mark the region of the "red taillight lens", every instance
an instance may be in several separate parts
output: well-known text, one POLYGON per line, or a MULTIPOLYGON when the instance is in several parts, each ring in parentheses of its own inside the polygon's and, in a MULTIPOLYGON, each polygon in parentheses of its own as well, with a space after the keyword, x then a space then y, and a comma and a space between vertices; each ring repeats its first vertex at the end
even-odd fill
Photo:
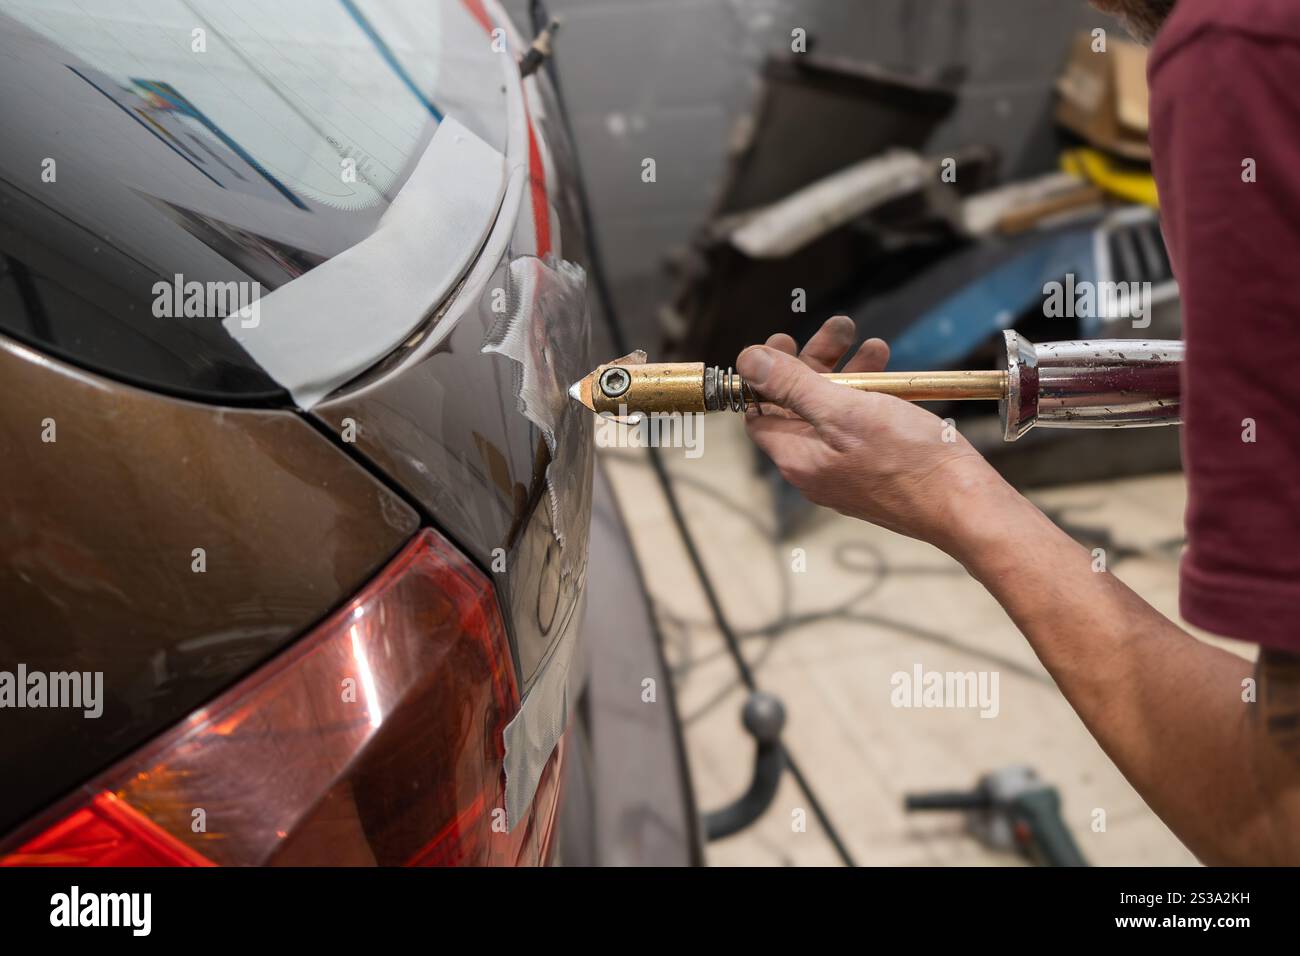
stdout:
POLYGON ((210 862, 133 810, 113 794, 105 792, 94 797, 89 804, 75 811, 28 842, 17 851, 0 859, 3 865, 95 866, 208 866, 210 862))
POLYGON ((513 865, 546 862, 558 795, 559 747, 539 784, 530 817, 506 832, 502 732, 520 706, 509 647, 488 579, 443 538, 425 529, 350 603, 304 639, 146 748, 83 789, 80 800, 54 824, 0 858, 0 865, 374 864, 513 865))

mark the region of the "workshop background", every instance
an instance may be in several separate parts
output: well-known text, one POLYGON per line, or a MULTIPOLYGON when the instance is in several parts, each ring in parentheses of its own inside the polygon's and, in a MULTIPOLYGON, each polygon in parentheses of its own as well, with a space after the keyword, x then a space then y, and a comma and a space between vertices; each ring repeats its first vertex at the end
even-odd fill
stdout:
MULTIPOLYGON (((1145 144, 1143 56, 1114 21, 1075 0, 550 0, 549 11, 563 20, 554 53, 587 184, 598 242, 626 341, 663 357, 729 363, 742 346, 782 329, 802 338, 834 309, 890 340, 901 367, 989 367, 997 329, 1014 326, 1033 338, 1178 336, 1177 292, 1160 239, 1145 144), (1111 313, 1044 324, 1043 283, 1065 274, 1136 283, 1156 291, 1145 326, 1111 313), (956 183, 935 189, 946 160, 957 170, 956 183), (799 219, 829 195, 831 211, 799 219), (791 305, 793 288, 806 293, 803 312, 791 305)), ((714 864, 1017 864, 1005 814, 906 811, 907 795, 972 789, 979 780, 1060 803, 1041 826, 1063 825, 1089 863, 1112 865, 1190 864, 1195 862, 1113 768, 996 603, 951 560, 929 547, 803 504, 753 453, 737 417, 713 416, 698 459, 672 448, 659 450, 720 605, 759 687, 780 697, 788 714, 784 739, 807 787, 786 773, 773 804, 755 826, 707 846, 714 864), (997 675, 996 716, 967 709, 900 709, 891 694, 896 676, 919 670, 997 675)), ((1176 577, 1185 499, 1175 429, 1056 434, 1003 447, 989 413, 958 417, 959 427, 1047 512, 1160 611, 1177 619, 1176 577)), ((753 748, 739 722, 747 695, 645 450, 607 447, 601 454, 629 523, 666 645, 701 810, 721 806, 744 792, 753 769, 753 748)), ((511 0, 516 23, 528 24, 529 2, 511 0)))
MULTIPOLYGON (((583 166, 606 265, 628 333, 635 341, 655 334, 656 309, 674 290, 662 261, 704 223, 721 187, 734 128, 752 111, 760 86, 758 75, 767 53, 789 53, 792 29, 806 29, 814 54, 849 58, 920 78, 962 77, 956 109, 934 134, 933 152, 976 142, 999 148, 1011 180, 1053 167, 1057 148, 1050 119, 1054 84, 1076 31, 1102 26, 1122 37, 1115 21, 1090 8, 1085 0, 547 0, 546 9, 563 22, 555 43, 556 61, 583 166), (641 182, 641 160, 655 157, 658 179, 651 189, 641 182)), ((505 5, 520 28, 529 23, 529 0, 505 0, 505 5)))

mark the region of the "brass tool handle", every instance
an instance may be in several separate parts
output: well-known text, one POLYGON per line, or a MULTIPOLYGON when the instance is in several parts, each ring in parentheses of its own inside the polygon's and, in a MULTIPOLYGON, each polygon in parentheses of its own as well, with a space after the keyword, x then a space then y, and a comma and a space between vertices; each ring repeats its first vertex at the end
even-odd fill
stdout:
MULTIPOLYGON (((632 413, 689 413, 729 409, 739 412, 761 399, 734 371, 695 363, 667 363, 641 364, 628 363, 602 366, 576 386, 573 395, 597 413, 621 415, 632 413)), ((821 376, 830 382, 858 390, 888 394, 908 401, 1005 400, 1008 374, 1003 370, 931 371, 858 373, 829 373, 821 376)))
MULTIPOLYGON (((1035 425, 1075 428, 1128 427, 1177 424, 1181 419, 1181 366, 1185 349, 1179 340, 1104 340, 1055 342, 1036 345, 1012 330, 1003 332, 1005 351, 998 370, 832 373, 822 376, 832 383, 859 390, 888 394, 910 402, 998 401, 1006 441, 1014 441, 1035 425)), ((645 363, 645 353, 638 351, 600 366, 570 388, 570 395, 596 414, 621 416, 730 411, 741 412, 764 399, 732 370, 698 363, 645 363)))
POLYGON ((849 373, 825 373, 822 377, 835 384, 849 387, 857 390, 887 394, 912 402, 968 400, 1003 400, 1006 393, 1007 373, 1003 370, 958 370, 952 371, 849 373))

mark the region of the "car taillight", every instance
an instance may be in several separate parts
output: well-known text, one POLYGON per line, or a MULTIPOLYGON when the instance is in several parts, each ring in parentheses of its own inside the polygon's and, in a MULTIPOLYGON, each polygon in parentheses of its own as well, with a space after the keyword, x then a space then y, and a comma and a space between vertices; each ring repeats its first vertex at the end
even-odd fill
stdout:
POLYGON ((528 818, 506 828, 502 731, 520 708, 510 649, 489 580, 435 531, 424 530, 351 602, 302 640, 177 726, 85 787, 54 811, 55 822, 0 856, 0 865, 523 865, 546 862, 556 815, 563 741, 542 775, 528 818))

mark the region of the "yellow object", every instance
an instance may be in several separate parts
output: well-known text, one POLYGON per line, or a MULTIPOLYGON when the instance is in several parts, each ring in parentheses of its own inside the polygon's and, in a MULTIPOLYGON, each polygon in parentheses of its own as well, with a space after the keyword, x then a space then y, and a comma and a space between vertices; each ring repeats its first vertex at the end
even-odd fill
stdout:
POLYGON ((1061 167, 1063 171, 1079 176, 1093 183, 1107 193, 1125 200, 1142 204, 1158 209, 1159 201, 1154 176, 1147 170, 1136 169, 1130 165, 1119 163, 1106 154, 1092 148, 1080 148, 1063 152, 1061 156, 1061 167))

